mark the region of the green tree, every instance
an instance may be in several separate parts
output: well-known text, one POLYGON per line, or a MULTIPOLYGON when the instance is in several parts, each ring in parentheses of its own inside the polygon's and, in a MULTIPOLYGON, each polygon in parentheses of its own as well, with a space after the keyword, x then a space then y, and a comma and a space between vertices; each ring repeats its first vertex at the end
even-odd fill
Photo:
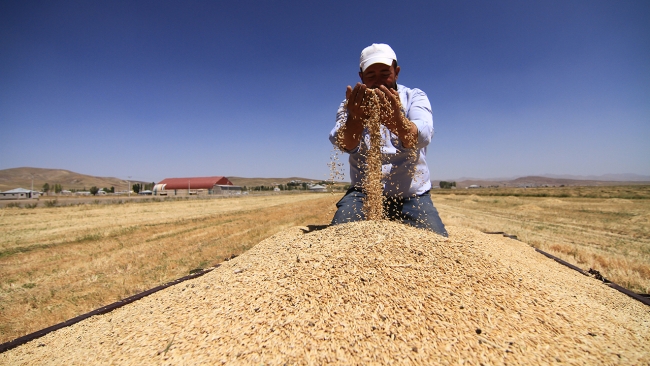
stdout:
POLYGON ((96 195, 99 191, 99 188, 95 186, 92 186, 89 191, 92 195, 96 195))
POLYGON ((49 183, 46 182, 43 186, 42 189, 43 192, 45 193, 49 192, 50 188, 49 183))
POLYGON ((114 186, 111 186, 110 191, 110 193, 115 193, 115 189, 114 186))
POLYGON ((141 185, 138 183, 134 184, 133 183, 132 189, 133 187, 133 192, 137 194, 139 193, 141 189, 141 185))
POLYGON ((440 181, 440 185, 439 183, 440 188, 445 189, 451 189, 452 187, 456 187, 456 182, 454 182, 440 181))
POLYGON ((58 183, 54 185, 54 189, 55 193, 59 193, 63 190, 61 184, 58 184, 58 183))

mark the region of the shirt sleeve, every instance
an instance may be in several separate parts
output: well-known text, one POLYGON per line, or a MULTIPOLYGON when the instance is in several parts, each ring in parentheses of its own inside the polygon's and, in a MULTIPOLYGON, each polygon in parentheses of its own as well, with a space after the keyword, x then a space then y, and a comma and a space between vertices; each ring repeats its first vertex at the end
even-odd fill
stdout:
POLYGON ((415 124, 418 130, 418 139, 415 148, 419 149, 428 146, 433 136, 433 123, 431 106, 427 96, 424 92, 418 89, 412 89, 412 93, 409 97, 409 107, 406 116, 409 120, 415 124))

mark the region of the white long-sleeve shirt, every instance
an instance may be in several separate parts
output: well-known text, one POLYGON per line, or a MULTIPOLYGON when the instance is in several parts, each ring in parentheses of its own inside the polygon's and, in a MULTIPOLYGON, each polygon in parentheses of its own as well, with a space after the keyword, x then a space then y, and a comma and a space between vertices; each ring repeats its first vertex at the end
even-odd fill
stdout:
MULTIPOLYGON (((426 94, 418 88, 411 89, 398 84, 398 91, 405 116, 418 127, 418 136, 416 146, 412 149, 417 149, 417 154, 411 155, 411 149, 405 148, 397 136, 389 131, 385 126, 381 125, 381 135, 382 141, 381 152, 384 194, 391 197, 407 197, 421 194, 431 189, 430 175, 426 160, 427 147, 433 136, 433 124, 431 106, 426 94)), ((350 176, 352 185, 359 188, 364 177, 364 166, 370 143, 370 138, 368 130, 364 128, 359 146, 349 151, 350 176)), ((336 123, 329 136, 330 141, 337 147, 337 132, 347 120, 348 113, 344 99, 337 112, 336 123)))

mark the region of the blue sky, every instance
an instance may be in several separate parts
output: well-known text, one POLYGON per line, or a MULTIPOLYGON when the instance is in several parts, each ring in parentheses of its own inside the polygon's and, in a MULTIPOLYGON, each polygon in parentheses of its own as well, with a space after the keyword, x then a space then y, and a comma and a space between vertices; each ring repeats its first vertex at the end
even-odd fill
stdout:
POLYGON ((168 177, 224 175, 250 177, 302 177, 326 180, 333 150, 327 138, 346 86, 356 84, 360 50, 373 43, 388 43, 395 49, 401 69, 399 83, 426 91, 432 104, 435 134, 427 155, 433 179, 488 178, 548 174, 600 175, 630 173, 650 175, 650 1, 370 1, 233 1, 0 1, 0 169, 25 166, 66 169, 85 174, 155 181, 168 177))

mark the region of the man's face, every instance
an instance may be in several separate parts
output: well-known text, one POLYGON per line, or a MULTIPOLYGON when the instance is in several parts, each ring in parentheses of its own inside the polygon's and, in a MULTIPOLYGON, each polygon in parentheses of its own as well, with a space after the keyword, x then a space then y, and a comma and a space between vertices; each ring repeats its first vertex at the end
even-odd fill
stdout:
POLYGON ((389 88, 397 89, 397 80, 400 69, 399 65, 395 68, 391 66, 380 63, 369 65, 364 71, 359 73, 361 79, 363 84, 372 89, 377 88, 383 85, 389 88))

